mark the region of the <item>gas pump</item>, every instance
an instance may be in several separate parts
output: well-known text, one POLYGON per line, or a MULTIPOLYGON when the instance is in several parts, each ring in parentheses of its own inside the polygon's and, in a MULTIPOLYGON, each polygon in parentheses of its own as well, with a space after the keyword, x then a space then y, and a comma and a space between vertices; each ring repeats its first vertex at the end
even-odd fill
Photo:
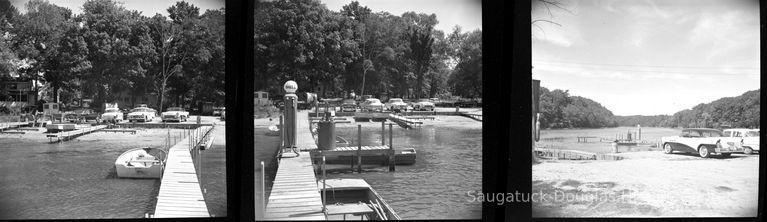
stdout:
POLYGON ((284 130, 284 145, 283 149, 289 149, 298 155, 296 144, 297 138, 297 102, 298 98, 295 93, 297 89, 297 83, 293 81, 287 81, 284 85, 285 94, 284 98, 284 102, 285 106, 283 113, 284 117, 284 128, 280 130, 284 130))

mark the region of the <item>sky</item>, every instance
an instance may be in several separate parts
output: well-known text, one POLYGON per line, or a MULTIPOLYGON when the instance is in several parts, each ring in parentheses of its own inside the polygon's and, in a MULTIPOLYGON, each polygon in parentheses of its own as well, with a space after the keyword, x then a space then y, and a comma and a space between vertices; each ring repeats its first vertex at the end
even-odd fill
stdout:
MULTIPOLYGON (((373 13, 383 11, 388 12, 394 15, 401 15, 406 12, 413 11, 418 13, 435 14, 439 23, 434 28, 440 30, 447 34, 452 32, 454 26, 458 25, 462 27, 462 32, 467 32, 482 28, 482 12, 480 0, 358 0, 360 5, 369 7, 373 13)), ((329 10, 336 11, 340 11, 343 5, 349 4, 353 0, 320 0, 329 10)))
POLYGON ((586 97, 598 102, 617 115, 668 115, 725 97, 739 96, 745 92, 760 88, 759 37, 759 10, 757 1, 735 0, 664 0, 660 1, 642 0, 559 0, 565 10, 550 5, 550 13, 542 4, 533 3, 532 20, 548 20, 536 22, 531 25, 532 39, 532 78, 541 80, 541 86, 551 89, 569 90, 570 95, 586 97))
MULTIPOLYGON (((122 2, 124 7, 129 10, 138 10, 145 16, 150 17, 158 13, 168 17, 167 9, 171 6, 176 4, 177 0, 117 0, 118 2, 122 2)), ((224 8, 225 4, 225 0, 185 0, 189 3, 199 8, 200 8, 200 15, 209 9, 217 9, 224 8)), ((80 14, 82 11, 82 5, 87 0, 48 0, 50 3, 71 9, 74 14, 80 14)), ((17 8, 22 13, 26 13, 26 4, 30 0, 11 0, 13 6, 17 8)))

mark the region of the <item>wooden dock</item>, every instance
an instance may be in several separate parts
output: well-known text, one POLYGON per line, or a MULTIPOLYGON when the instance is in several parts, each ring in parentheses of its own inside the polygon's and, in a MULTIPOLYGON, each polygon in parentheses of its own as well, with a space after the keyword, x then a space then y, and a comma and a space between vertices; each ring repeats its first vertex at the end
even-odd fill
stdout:
POLYGON ((574 150, 556 149, 540 148, 535 148, 534 151, 538 156, 545 158, 557 159, 564 160, 620 160, 624 158, 617 155, 610 154, 596 153, 574 150))
POLYGON ((482 120, 482 114, 476 114, 464 113, 460 113, 461 116, 464 116, 481 122, 482 120))
MULTIPOLYGON (((193 147, 197 147, 203 140, 204 136, 193 136, 192 138, 198 138, 193 141, 187 137, 169 149, 165 167, 157 200, 154 213, 154 218, 175 218, 198 217, 210 217, 198 179, 197 174, 191 152, 195 150, 193 147)), ((200 135, 208 134, 213 128, 212 126, 203 126, 198 128, 200 135)))
POLYGON ((423 123, 424 122, 413 120, 412 120, 403 116, 395 115, 390 113, 388 119, 396 123, 401 126, 401 127, 406 128, 420 127, 423 123))
POLYGON ((122 129, 116 128, 118 129, 103 129, 100 131, 105 132, 122 133, 129 133, 134 134, 138 131, 134 129, 122 129))
POLYGON ((75 130, 71 131, 60 132, 55 134, 50 134, 46 136, 49 138, 49 143, 56 143, 73 139, 80 136, 84 135, 103 129, 107 127, 106 125, 98 125, 96 126, 92 126, 85 128, 75 130))
POLYGON ((30 124, 26 122, 3 122, 5 123, 0 123, 0 131, 4 131, 4 130, 17 128, 21 126, 25 126, 30 124))
MULTIPOLYGON (((297 158, 294 153, 283 153, 278 165, 278 169, 274 181, 265 211, 264 220, 326 220, 326 216, 322 210, 322 202, 320 193, 317 187, 317 181, 311 159, 310 153, 305 151, 300 151, 297 158)), ((307 111, 300 111, 297 116, 298 125, 296 146, 300 150, 306 149, 317 146, 310 131, 310 124, 307 111)))

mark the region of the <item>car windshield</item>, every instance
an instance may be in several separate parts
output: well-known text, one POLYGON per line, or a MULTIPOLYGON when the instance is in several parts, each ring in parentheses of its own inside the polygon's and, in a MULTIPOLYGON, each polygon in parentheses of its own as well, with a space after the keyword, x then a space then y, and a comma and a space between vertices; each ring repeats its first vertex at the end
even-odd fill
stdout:
POLYGON ((105 112, 110 113, 115 112, 119 112, 121 111, 117 108, 109 108, 105 109, 105 112))
POLYGON ((757 137, 761 136, 758 134, 761 132, 757 131, 747 131, 745 135, 747 137, 757 137))
POLYGON ((130 111, 132 112, 148 112, 149 110, 148 108, 138 107, 140 108, 135 108, 130 111))
POLYGON ((345 99, 347 100, 343 100, 343 104, 355 104, 355 101, 352 99, 345 99))
POLYGON ((171 107, 170 109, 169 107, 167 111, 184 111, 184 109, 179 107, 171 107))
POLYGON ((403 102, 403 100, 398 98, 396 98, 388 100, 392 103, 398 103, 403 102))
POLYGON ((419 99, 416 101, 421 102, 431 102, 427 99, 419 99))
POLYGON ((379 103, 381 102, 377 99, 367 99, 367 102, 370 103, 379 103))

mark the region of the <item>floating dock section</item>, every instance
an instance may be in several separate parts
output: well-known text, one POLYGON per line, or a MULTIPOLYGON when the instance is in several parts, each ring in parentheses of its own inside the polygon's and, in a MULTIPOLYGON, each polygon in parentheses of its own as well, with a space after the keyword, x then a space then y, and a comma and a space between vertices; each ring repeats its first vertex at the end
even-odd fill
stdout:
POLYGON ((195 130, 195 135, 189 136, 170 148, 168 154, 154 213, 154 218, 175 218, 198 217, 210 217, 198 179, 191 152, 195 150, 204 141, 205 136, 214 128, 211 126, 203 126, 195 130))
POLYGON ((298 157, 294 152, 283 153, 278 165, 278 169, 275 178, 265 211, 264 220, 325 220, 327 219, 323 211, 323 207, 320 193, 317 187, 317 181, 309 152, 300 150, 306 149, 317 146, 310 131, 308 115, 307 111, 299 111, 297 115, 297 120, 298 124, 296 145, 299 150, 298 157))
POLYGON ((46 136, 49 138, 49 143, 56 143, 73 139, 80 136, 84 135, 103 129, 107 127, 106 125, 98 125, 96 126, 92 126, 71 131, 67 131, 54 134, 50 134, 46 136))

